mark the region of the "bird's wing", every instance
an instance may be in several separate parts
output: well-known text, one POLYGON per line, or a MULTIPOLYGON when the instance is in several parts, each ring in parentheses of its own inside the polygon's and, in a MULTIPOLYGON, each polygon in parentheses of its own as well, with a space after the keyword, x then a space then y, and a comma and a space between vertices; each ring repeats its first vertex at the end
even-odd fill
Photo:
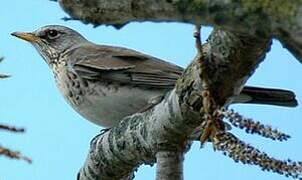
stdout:
POLYGON ((70 57, 72 61, 71 65, 73 70, 83 78, 91 79, 128 84, 139 86, 145 86, 149 87, 170 89, 174 87, 176 81, 183 72, 183 68, 156 58, 151 56, 146 55, 136 51, 124 48, 108 46, 84 45, 86 46, 81 46, 70 51, 70 57))

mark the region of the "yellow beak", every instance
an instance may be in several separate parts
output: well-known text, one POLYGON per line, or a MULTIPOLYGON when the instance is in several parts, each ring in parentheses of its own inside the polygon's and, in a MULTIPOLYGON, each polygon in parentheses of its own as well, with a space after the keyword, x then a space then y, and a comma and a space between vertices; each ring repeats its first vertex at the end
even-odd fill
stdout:
POLYGON ((32 33, 22 32, 14 32, 10 34, 12 35, 19 38, 29 42, 37 42, 39 39, 40 38, 36 36, 32 33))

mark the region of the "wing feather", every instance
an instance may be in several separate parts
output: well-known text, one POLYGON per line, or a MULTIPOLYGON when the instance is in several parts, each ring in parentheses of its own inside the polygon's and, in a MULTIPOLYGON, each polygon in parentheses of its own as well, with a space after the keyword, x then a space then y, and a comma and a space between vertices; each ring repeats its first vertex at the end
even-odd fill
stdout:
POLYGON ((72 50, 69 57, 72 58, 71 65, 74 71, 75 71, 82 77, 88 79, 93 79, 103 81, 110 81, 130 84, 138 86, 145 86, 157 88, 173 88, 177 79, 182 75, 183 68, 148 55, 146 55, 136 51, 124 48, 108 46, 84 45, 72 50))

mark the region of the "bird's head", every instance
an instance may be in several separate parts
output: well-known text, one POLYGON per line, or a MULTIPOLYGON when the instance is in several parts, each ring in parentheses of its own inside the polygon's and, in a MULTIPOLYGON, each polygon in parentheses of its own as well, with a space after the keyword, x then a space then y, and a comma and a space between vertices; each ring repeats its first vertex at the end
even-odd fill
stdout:
POLYGON ((62 54, 72 48, 82 43, 88 42, 84 37, 77 32, 67 27, 56 25, 49 25, 40 28, 32 32, 15 32, 10 35, 12 35, 29 42, 36 48, 40 55, 44 58, 47 63, 51 66, 56 63, 60 63, 62 54))

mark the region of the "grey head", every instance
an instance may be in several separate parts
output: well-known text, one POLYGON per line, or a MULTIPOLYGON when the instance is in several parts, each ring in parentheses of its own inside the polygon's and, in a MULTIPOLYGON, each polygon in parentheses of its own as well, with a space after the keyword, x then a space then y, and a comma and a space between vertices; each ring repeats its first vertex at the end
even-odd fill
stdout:
POLYGON ((34 46, 47 63, 51 68, 54 63, 59 63, 60 57, 65 52, 71 49, 76 46, 90 42, 86 40, 83 36, 74 30, 64 26, 56 25, 49 25, 40 28, 32 32, 16 32, 12 33, 12 35, 29 42, 34 46))

